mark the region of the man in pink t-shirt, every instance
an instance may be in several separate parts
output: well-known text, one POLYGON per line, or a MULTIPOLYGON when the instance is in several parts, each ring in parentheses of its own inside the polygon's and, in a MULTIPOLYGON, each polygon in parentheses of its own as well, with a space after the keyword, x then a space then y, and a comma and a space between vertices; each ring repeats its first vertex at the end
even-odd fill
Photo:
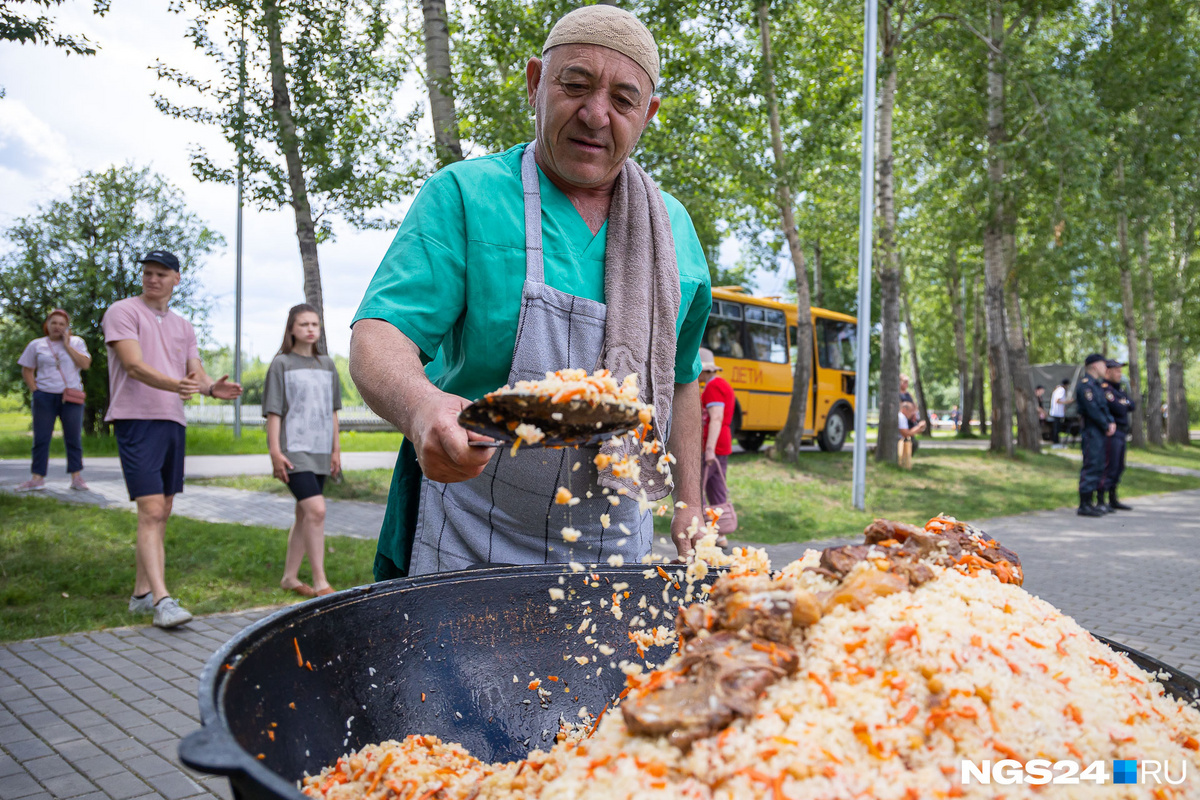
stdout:
POLYGON ((183 489, 186 423, 182 403, 197 393, 220 399, 233 399, 241 395, 241 387, 224 377, 214 382, 203 369, 192 324, 169 309, 171 294, 181 279, 178 258, 168 252, 156 249, 143 258, 143 294, 114 303, 106 312, 102 322, 108 354, 110 393, 106 421, 113 422, 122 468, 130 498, 137 503, 136 579, 129 605, 130 612, 153 613, 155 626, 169 628, 184 624, 193 617, 168 593, 165 583, 165 528, 172 509, 173 496, 183 489))

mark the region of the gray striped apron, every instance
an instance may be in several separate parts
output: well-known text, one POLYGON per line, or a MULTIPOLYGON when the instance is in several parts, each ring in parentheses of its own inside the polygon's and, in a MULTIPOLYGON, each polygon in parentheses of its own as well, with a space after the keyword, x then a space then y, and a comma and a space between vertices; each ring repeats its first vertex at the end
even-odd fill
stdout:
MULTIPOLYGON (((592 460, 600 450, 593 447, 555 449, 524 447, 511 457, 509 447, 498 448, 481 476, 463 482, 442 483, 422 478, 410 575, 461 569, 482 564, 602 563, 615 554, 634 564, 650 552, 653 532, 651 513, 640 511, 636 498, 624 496, 615 507, 598 483, 598 471, 592 460), (581 502, 573 506, 555 504, 557 488, 565 487, 581 502), (561 536, 565 526, 581 531, 579 540, 569 544, 561 536), (605 513, 611 518, 606 530, 599 519, 605 513)), ((540 186, 531 143, 524 152, 522 164, 526 233, 526 272, 509 382, 544 378, 545 372, 566 368, 596 369, 601 361, 604 343, 606 304, 560 292, 544 283, 540 186)))

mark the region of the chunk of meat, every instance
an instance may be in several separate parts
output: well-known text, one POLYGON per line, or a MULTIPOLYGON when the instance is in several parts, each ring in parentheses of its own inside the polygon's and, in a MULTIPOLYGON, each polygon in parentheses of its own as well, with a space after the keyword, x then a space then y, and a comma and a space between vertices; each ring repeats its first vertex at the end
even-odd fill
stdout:
POLYGON ((840 547, 828 548, 822 551, 820 559, 820 566, 835 575, 840 579, 845 577, 857 564, 866 559, 871 548, 867 545, 851 545, 840 547))
POLYGON ((820 617, 821 605, 811 593, 796 588, 793 581, 772 579, 768 574, 744 574, 719 578, 714 585, 708 604, 694 604, 683 609, 677 619, 676 630, 684 640, 695 637, 701 630, 726 630, 743 631, 750 635, 780 643, 790 642, 794 627, 814 624, 820 617))
POLYGON ((916 526, 885 519, 876 519, 864 529, 865 544, 877 544, 890 539, 902 544, 913 534, 924 534, 924 529, 916 526))
POLYGON ((631 733, 650 736, 666 736, 671 743, 685 751, 698 739, 713 735, 726 727, 735 717, 753 715, 761 692, 779 679, 795 673, 799 665, 799 656, 792 648, 757 638, 744 639, 733 631, 721 631, 710 636, 695 639, 684 646, 681 659, 673 669, 659 671, 622 703, 621 708, 626 725, 631 733))
POLYGON ((928 565, 905 553, 901 552, 889 555, 890 566, 888 571, 901 576, 907 580, 910 588, 914 588, 934 578, 934 573, 928 565))
POLYGON ((851 609, 860 610, 878 598, 909 589, 909 583, 906 576, 875 569, 864 569, 845 579, 839 587, 831 592, 825 603, 826 610, 830 610, 839 605, 848 605, 851 609))

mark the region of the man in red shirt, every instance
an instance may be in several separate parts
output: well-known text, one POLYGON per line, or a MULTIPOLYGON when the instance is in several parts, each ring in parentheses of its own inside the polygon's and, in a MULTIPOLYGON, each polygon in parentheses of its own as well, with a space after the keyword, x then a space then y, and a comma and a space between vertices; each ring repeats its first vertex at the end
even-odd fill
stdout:
MULTIPOLYGON (((715 363, 712 351, 706 348, 700 348, 699 353, 702 365, 699 380, 703 388, 701 399, 703 424, 704 462, 704 496, 709 507, 728 506, 729 501, 726 477, 728 456, 732 451, 731 425, 735 406, 735 394, 729 383, 717 374, 722 368, 715 363)), ((724 536, 720 536, 717 544, 724 546, 724 536)), ((730 514, 730 508, 726 507, 725 512, 730 514)))

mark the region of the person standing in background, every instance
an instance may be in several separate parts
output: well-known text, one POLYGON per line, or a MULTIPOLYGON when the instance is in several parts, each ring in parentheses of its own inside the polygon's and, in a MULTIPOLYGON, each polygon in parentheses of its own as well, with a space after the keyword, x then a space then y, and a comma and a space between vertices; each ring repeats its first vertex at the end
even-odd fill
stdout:
POLYGON ((1065 424, 1065 412, 1067 396, 1067 391, 1070 381, 1065 378, 1053 391, 1051 395, 1049 415, 1052 426, 1052 441, 1054 445, 1060 445, 1060 437, 1065 424))
MULTIPOLYGON (((730 529, 737 522, 730 523, 727 519, 733 519, 733 507, 729 497, 727 481, 728 458, 732 451, 732 435, 731 428, 736 401, 734 392, 730 384, 716 373, 723 369, 716 364, 711 350, 701 347, 698 352, 702 367, 699 379, 702 389, 701 399, 703 426, 702 440, 704 444, 703 489, 706 504, 713 508, 721 507, 730 529)), ((728 545, 725 535, 725 526, 719 526, 722 531, 717 541, 718 546, 724 547, 728 545)))
POLYGON ((136 578, 128 610, 133 613, 152 613, 154 626, 171 629, 193 619, 167 591, 165 580, 165 534, 175 495, 183 490, 186 425, 183 402, 198 393, 217 399, 232 400, 242 394, 240 385, 227 381, 227 375, 214 382, 203 368, 192 323, 169 309, 171 295, 181 279, 179 260, 168 251, 156 250, 141 258, 143 293, 114 303, 105 313, 102 322, 109 359, 110 404, 105 419, 113 424, 123 473, 131 502, 137 503, 136 578))
POLYGON ((1106 439, 1104 473, 1099 487, 1100 503, 1105 503, 1105 492, 1107 492, 1107 506, 1113 510, 1132 510, 1132 507, 1119 501, 1117 493, 1117 488, 1125 467, 1125 458, 1129 428, 1129 415, 1135 408, 1134 402, 1121 388, 1123 363, 1110 359, 1106 363, 1106 378, 1105 399, 1117 431, 1106 439))
POLYGON ((1099 488, 1104 469, 1106 439, 1114 435, 1116 428, 1105 397, 1105 386, 1106 358, 1094 352, 1085 359, 1086 375, 1080 379, 1076 387, 1076 402, 1080 412, 1082 427, 1081 438, 1082 462, 1079 485, 1080 504, 1076 514, 1080 516, 1095 517, 1102 516, 1110 511, 1100 498, 1100 505, 1093 501, 1093 497, 1099 488))
POLYGON ((281 348, 269 367, 264 388, 263 409, 274 476, 285 484, 296 499, 295 520, 289 532, 281 587, 307 598, 334 593, 324 571, 324 525, 326 509, 323 491, 326 478, 331 475, 337 478, 341 473, 338 412, 341 407, 340 380, 333 359, 318 350, 321 328, 320 317, 312 305, 302 303, 290 309, 281 348), (299 569, 306 553, 312 573, 312 586, 299 580, 299 569))
POLYGON ((50 447, 56 420, 61 420, 71 490, 88 491, 81 474, 83 469, 81 432, 84 405, 81 371, 91 366, 92 359, 82 338, 71 334, 69 313, 61 309, 53 309, 43 323, 44 336, 29 343, 18 360, 24 381, 31 392, 31 408, 33 423, 31 478, 17 487, 17 491, 44 490, 50 447))

